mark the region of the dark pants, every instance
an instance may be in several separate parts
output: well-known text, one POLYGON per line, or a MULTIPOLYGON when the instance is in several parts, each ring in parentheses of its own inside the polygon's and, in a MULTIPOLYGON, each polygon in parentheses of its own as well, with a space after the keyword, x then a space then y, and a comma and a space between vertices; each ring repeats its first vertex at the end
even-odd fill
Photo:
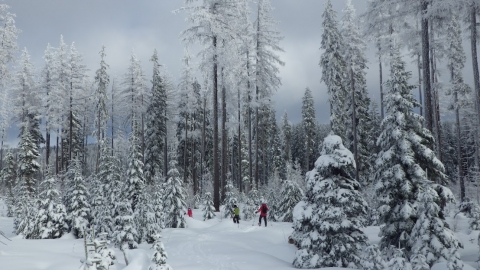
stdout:
POLYGON ((261 221, 263 217, 265 224, 265 228, 267 225, 267 221, 266 216, 260 216, 259 219, 259 226, 261 225, 261 221))
POLYGON ((239 223, 239 215, 234 215, 233 220, 234 223, 239 223))

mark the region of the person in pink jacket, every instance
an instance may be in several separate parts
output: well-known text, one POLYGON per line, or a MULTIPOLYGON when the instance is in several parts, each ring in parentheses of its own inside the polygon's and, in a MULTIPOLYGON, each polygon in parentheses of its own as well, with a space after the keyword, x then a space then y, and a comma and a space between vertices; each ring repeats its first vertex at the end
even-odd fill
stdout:
POLYGON ((266 203, 264 202, 263 201, 260 207, 255 213, 259 213, 260 212, 259 222, 258 225, 261 226, 261 222, 262 218, 264 219, 265 227, 267 227, 267 216, 268 208, 266 203))

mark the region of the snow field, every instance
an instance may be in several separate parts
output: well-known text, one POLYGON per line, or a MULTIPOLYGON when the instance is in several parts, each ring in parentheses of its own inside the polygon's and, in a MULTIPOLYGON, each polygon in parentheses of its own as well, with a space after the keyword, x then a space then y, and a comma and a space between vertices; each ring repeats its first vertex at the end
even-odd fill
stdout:
MULTIPOLYGON (((189 227, 185 229, 163 229, 162 234, 162 240, 168 255, 167 263, 175 270, 242 270, 295 269, 292 265, 296 249, 294 245, 287 244, 287 240, 292 231, 291 223, 270 222, 267 228, 257 226, 258 216, 251 220, 240 220, 240 225, 234 224, 231 219, 221 219, 217 217, 211 220, 203 221, 201 210, 193 209, 193 218, 186 218, 189 227)), ((12 241, 2 240, 6 245, 0 244, 0 270, 77 270, 80 266, 80 261, 84 256, 83 239, 75 239, 70 234, 56 240, 27 240, 13 234, 13 218, 0 217, 0 228, 12 241)), ((464 270, 474 270, 479 253, 477 242, 478 231, 469 233, 468 226, 468 218, 459 213, 455 219, 451 217, 447 220, 453 230, 455 227, 457 236, 464 247, 460 252, 465 264, 464 270)), ((130 250, 127 254, 129 265, 125 266, 123 254, 119 249, 115 248, 117 259, 115 265, 110 269, 139 270, 147 270, 150 263, 150 257, 153 253, 151 245, 142 243, 137 250, 130 250)), ((379 227, 373 226, 364 230, 371 243, 378 243, 379 239, 378 235, 379 227)), ((447 269, 445 263, 436 264, 432 269, 437 270, 447 269)), ((322 268, 332 270, 345 268, 322 268)), ((4 212, 0 207, 0 215, 4 212)))

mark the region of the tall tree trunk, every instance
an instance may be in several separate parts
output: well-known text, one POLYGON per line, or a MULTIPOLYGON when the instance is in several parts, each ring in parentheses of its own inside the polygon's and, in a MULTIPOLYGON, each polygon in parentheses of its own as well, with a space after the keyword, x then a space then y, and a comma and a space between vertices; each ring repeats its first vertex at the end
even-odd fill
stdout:
POLYGON ((112 91, 111 116, 111 148, 112 154, 111 152, 112 158, 114 155, 114 132, 115 128, 114 121, 114 99, 115 85, 115 81, 113 78, 112 83, 112 91))
MULTIPOLYGON (((227 143, 227 133, 226 124, 227 120, 226 95, 226 89, 224 85, 222 85, 222 157, 221 174, 221 178, 223 183, 222 187, 222 201, 225 197, 225 188, 227 181, 227 164, 228 160, 227 143)), ((222 73, 222 84, 225 84, 224 83, 223 70, 222 73)))
MULTIPOLYGON (((164 146, 164 170, 163 174, 166 180, 168 176, 168 135, 168 129, 167 131, 168 125, 167 120, 165 120, 165 123, 162 123, 165 125, 165 129, 164 146)), ((164 111, 165 119, 167 119, 167 111, 166 107, 164 111)))
MULTIPOLYGON (((432 93, 433 101, 432 99, 433 109, 434 129, 435 145, 437 158, 442 162, 441 149, 441 125, 440 121, 439 100, 439 96, 438 90, 436 85, 437 81, 436 57, 436 52, 434 46, 430 47, 431 75, 432 89, 432 93)), ((430 28, 430 40, 433 45, 434 43, 434 37, 433 26, 431 23, 430 28)))
POLYGON ((428 18, 425 17, 428 9, 429 0, 422 0, 421 4, 422 10, 421 14, 422 16, 421 30, 422 34, 422 62, 423 72, 424 94, 425 118, 425 125, 428 130, 433 131, 433 123, 434 121, 433 116, 432 95, 430 75, 430 60, 429 53, 430 49, 429 38, 429 25, 428 18))
POLYGON ((259 154, 259 138, 260 134, 259 125, 259 120, 260 114, 259 116, 258 99, 258 85, 256 88, 256 96, 257 104, 255 110, 256 110, 255 121, 255 186, 258 191, 259 187, 259 157, 258 152, 259 154))
POLYGON ((383 82, 383 74, 382 61, 381 48, 379 43, 378 47, 379 53, 379 74, 380 92, 380 105, 381 117, 383 120, 384 116, 384 101, 383 82))
POLYGON ((423 105, 422 86, 422 77, 421 73, 422 71, 421 60, 421 56, 418 52, 417 56, 417 60, 418 76, 418 87, 419 95, 420 111, 420 115, 423 116, 423 109, 424 105, 423 105))
MULTIPOLYGON (((462 203, 465 199, 465 186, 463 168, 463 158, 461 147, 461 130, 460 115, 458 103, 458 94, 455 90, 454 94, 455 114, 456 125, 457 149, 457 160, 458 164, 457 171, 457 176, 459 181, 460 187, 460 195, 461 201, 462 203)), ((453 68, 451 68, 451 75, 452 81, 455 81, 454 75, 453 68)))
POLYGON ((360 181, 359 174, 360 161, 358 155, 358 145, 357 147, 358 141, 357 125, 356 106, 355 85, 355 79, 353 69, 351 66, 350 71, 350 86, 352 93, 352 116, 353 142, 353 146, 355 165, 356 163, 355 170, 355 178, 358 182, 360 181))
POLYGON ((237 107, 238 113, 238 120, 237 118, 238 124, 238 171, 237 176, 238 174, 238 180, 239 192, 242 193, 243 191, 242 167, 242 150, 241 129, 241 106, 240 97, 241 99, 240 89, 238 89, 237 97, 238 101, 237 107))
POLYGON ((59 129, 57 129, 56 140, 56 158, 55 165, 56 173, 58 176, 59 172, 59 142, 59 129))
POLYGON ((217 53, 216 49, 217 47, 217 38, 215 35, 213 38, 214 55, 213 56, 213 99, 212 103, 213 107, 213 153, 213 178, 214 194, 213 199, 215 210, 217 213, 220 209, 220 185, 219 172, 218 141, 219 137, 218 128, 218 77, 217 70, 218 72, 217 53))
POLYGON ((68 156, 68 160, 66 166, 67 168, 69 163, 72 159, 73 139, 73 82, 70 82, 70 88, 71 86, 70 93, 70 100, 69 109, 70 107, 69 115, 70 119, 69 120, 69 143, 68 156))
POLYGON ((183 183, 186 184, 187 182, 187 171, 188 173, 187 164, 187 153, 188 143, 187 145, 188 137, 188 114, 186 114, 185 117, 185 132, 183 158, 183 168, 184 172, 183 183))
POLYGON ((201 170, 200 174, 200 188, 201 194, 203 194, 203 190, 204 174, 204 169, 206 161, 205 161, 206 141, 206 107, 207 101, 206 97, 204 97, 203 104, 202 124, 202 133, 201 152, 201 159, 200 166, 201 170))
MULTIPOLYGON (((477 20, 476 16, 478 8, 472 0, 471 14, 470 12, 471 19, 471 23, 470 27, 471 33, 471 47, 472 59, 473 71, 474 81, 475 101, 474 103, 477 114, 477 121, 479 122, 477 125, 477 139, 480 134, 480 79, 478 62, 477 45, 477 20)), ((478 148, 476 152, 478 153, 478 148)))

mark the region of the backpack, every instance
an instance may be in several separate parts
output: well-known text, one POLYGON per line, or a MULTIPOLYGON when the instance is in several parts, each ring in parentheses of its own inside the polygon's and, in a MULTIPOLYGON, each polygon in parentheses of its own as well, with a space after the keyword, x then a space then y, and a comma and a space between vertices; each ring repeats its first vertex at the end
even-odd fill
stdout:
POLYGON ((265 214, 267 213, 267 207, 264 205, 262 205, 262 213, 265 214))

